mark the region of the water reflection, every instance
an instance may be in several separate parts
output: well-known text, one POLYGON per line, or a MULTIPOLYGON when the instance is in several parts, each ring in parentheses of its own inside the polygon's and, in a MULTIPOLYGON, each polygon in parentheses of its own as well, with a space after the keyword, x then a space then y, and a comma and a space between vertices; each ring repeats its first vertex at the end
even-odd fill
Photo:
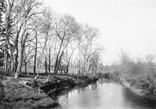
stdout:
POLYGON ((100 81, 96 83, 88 86, 87 87, 79 88, 73 90, 59 97, 58 101, 60 104, 60 106, 56 108, 58 109, 156 109, 156 103, 150 101, 146 99, 139 97, 135 95, 127 89, 120 85, 112 82, 104 81, 100 81))

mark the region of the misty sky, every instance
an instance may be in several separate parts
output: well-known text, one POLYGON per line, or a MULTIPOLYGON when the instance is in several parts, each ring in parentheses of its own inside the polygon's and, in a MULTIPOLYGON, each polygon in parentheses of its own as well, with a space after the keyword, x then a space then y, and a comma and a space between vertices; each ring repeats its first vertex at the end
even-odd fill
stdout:
POLYGON ((128 53, 132 57, 144 57, 149 54, 156 56, 156 0, 45 0, 44 3, 47 7, 48 6, 58 13, 68 13, 75 17, 77 21, 84 24, 86 23, 92 26, 99 28, 101 34, 99 37, 98 44, 102 45, 105 49, 103 53, 102 54, 102 59, 104 64, 109 64, 119 59, 119 55, 121 51, 122 50, 128 53))

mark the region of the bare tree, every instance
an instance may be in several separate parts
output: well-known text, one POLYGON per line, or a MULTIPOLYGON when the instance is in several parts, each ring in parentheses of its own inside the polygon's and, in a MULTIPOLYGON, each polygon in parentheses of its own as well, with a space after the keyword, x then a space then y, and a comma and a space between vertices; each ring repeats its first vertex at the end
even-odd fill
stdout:
POLYGON ((54 26, 54 30, 56 34, 56 35, 60 41, 58 51, 56 57, 55 63, 54 74, 57 74, 59 66, 60 66, 60 62, 62 57, 64 53, 65 48, 67 47, 70 41, 74 38, 78 31, 79 26, 78 24, 72 16, 68 15, 64 15, 64 16, 59 18, 57 22, 55 22, 54 26))
POLYGON ((10 40, 13 34, 12 33, 12 9, 14 4, 14 0, 7 0, 6 14, 5 17, 5 28, 6 32, 5 37, 5 42, 4 57, 4 70, 7 71, 9 70, 9 64, 8 59, 9 61, 8 57, 9 59, 8 55, 9 57, 8 53, 9 55, 9 49, 10 51, 10 56, 13 62, 13 57, 12 44, 11 46, 10 40))
POLYGON ((93 28, 88 26, 89 25, 85 25, 84 30, 84 36, 87 40, 81 45, 80 50, 81 53, 83 57, 83 65, 81 66, 82 68, 82 73, 87 73, 89 68, 89 60, 91 56, 94 51, 93 46, 92 45, 94 40, 97 36, 99 33, 97 32, 99 32, 97 28, 93 28))
POLYGON ((34 49, 33 48, 34 52, 34 56, 33 69, 33 73, 36 73, 37 61, 38 49, 39 45, 38 47, 39 41, 40 36, 39 38, 40 35, 41 37, 41 32, 42 26, 41 28, 42 23, 41 19, 39 15, 37 15, 33 17, 32 22, 32 28, 31 26, 33 33, 32 35, 34 36, 34 39, 32 43, 34 44, 32 45, 34 49))
MULTIPOLYGON (((4 53, 3 52, 4 52, 4 44, 6 43, 4 41, 5 41, 5 21, 4 22, 3 15, 5 14, 5 11, 6 11, 6 1, 5 0, 2 0, 0 1, 0 50, 1 50, 1 58, 3 58, 4 57, 4 53), (2 53, 3 53, 3 56, 2 53)), ((2 62, 1 62, 2 63, 2 62)), ((4 63, 4 62, 3 63, 4 63)), ((3 64, 2 65, 3 65, 3 64)))
POLYGON ((34 55, 32 51, 33 51, 32 45, 28 45, 30 44, 26 45, 25 51, 24 52, 23 61, 25 69, 25 73, 29 73, 27 71, 27 66, 31 59, 32 59, 34 55))
MULTIPOLYGON (((50 42, 49 37, 50 37, 49 34, 50 36, 50 31, 52 31, 52 27, 51 26, 53 18, 52 11, 47 8, 45 8, 42 13, 42 17, 43 16, 41 20, 42 20, 42 26, 41 33, 45 34, 44 35, 44 43, 43 48, 40 55, 39 54, 39 58, 38 61, 39 59, 38 63, 39 63, 37 68, 38 70, 37 74, 38 73, 40 72, 41 64, 43 57, 45 53, 45 49, 47 49, 47 44, 49 40, 50 42)), ((47 71, 47 58, 46 60, 47 56, 45 59, 46 66, 45 70, 47 71)))
POLYGON ((18 51, 19 49, 19 54, 18 58, 19 58, 17 69, 15 75, 15 77, 16 79, 21 71, 23 59, 23 55, 25 47, 25 44, 27 39, 29 35, 30 34, 28 28, 29 30, 29 24, 32 17, 36 14, 37 14, 39 13, 35 11, 35 10, 39 4, 39 3, 34 0, 30 0, 24 1, 26 0, 20 0, 20 2, 18 6, 21 10, 20 13, 21 17, 20 15, 20 21, 19 21, 21 25, 20 26, 20 31, 18 35, 19 35, 19 47, 18 51))
POLYGON ((91 71, 92 74, 96 73, 94 74, 96 74, 98 70, 98 68, 100 64, 100 55, 99 51, 94 51, 92 54, 92 55, 89 61, 90 61, 89 64, 89 70, 87 71, 91 71))
MULTIPOLYGON (((5 0, 2 0, 0 1, 0 32, 2 36, 2 32, 4 30, 4 21, 3 21, 3 17, 2 17, 4 14, 6 10, 6 1, 5 0)), ((3 37, 1 36, 1 37, 3 37)))
MULTIPOLYGON (((78 48, 79 48, 81 44, 85 41, 85 39, 81 39, 82 37, 82 29, 80 26, 79 29, 77 29, 78 32, 77 33, 74 39, 74 40, 69 43, 70 46, 70 50, 69 50, 71 52, 68 52, 68 50, 67 51, 68 53, 66 54, 67 56, 66 62, 67 60, 66 72, 65 73, 67 74, 69 70, 69 68, 71 61, 72 57, 74 53, 77 49, 78 48), (80 40, 81 40, 81 41, 80 42, 80 40)), ((68 49, 69 45, 68 47, 67 45, 67 49, 68 49)))

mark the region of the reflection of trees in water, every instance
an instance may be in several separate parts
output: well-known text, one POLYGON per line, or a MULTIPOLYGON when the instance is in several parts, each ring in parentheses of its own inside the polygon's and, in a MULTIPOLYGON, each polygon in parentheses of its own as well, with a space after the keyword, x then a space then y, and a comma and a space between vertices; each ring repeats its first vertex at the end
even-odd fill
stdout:
POLYGON ((94 90, 98 89, 97 88, 97 83, 95 83, 91 85, 91 89, 94 90))
POLYGON ((69 88, 65 90, 62 91, 59 96, 63 96, 67 98, 68 98, 68 95, 73 92, 76 91, 77 91, 78 95, 79 94, 82 92, 89 90, 93 90, 97 89, 97 83, 93 83, 93 84, 86 86, 81 86, 74 88, 69 88))
POLYGON ((79 95, 80 93, 87 90, 87 88, 85 87, 81 87, 83 88, 78 88, 77 91, 79 95))
MULTIPOLYGON (((58 103, 57 105, 51 108, 52 109, 63 109, 62 106, 58 103)), ((49 109, 50 109, 50 108, 49 107, 49 109)))
MULTIPOLYGON (((82 86, 84 87, 80 86, 78 89, 78 87, 71 90, 62 95, 63 99, 64 97, 66 101, 65 102, 69 101, 67 100, 68 98, 71 99, 70 96, 73 94, 71 93, 76 94, 77 92, 78 96, 75 98, 71 98, 75 100, 73 101, 76 101, 76 104, 74 105, 78 105, 84 107, 91 107, 98 106, 100 102, 97 100, 100 100, 99 96, 100 97, 99 93, 98 93, 95 91, 93 90, 96 90, 98 86, 97 83, 93 83, 95 84, 91 84, 87 86, 82 86)), ((60 107, 59 109, 61 109, 60 107)))
POLYGON ((63 91, 59 94, 59 98, 61 96, 63 96, 67 98, 68 98, 68 95, 74 91, 74 88, 69 88, 62 90, 63 91))
POLYGON ((156 107, 156 102, 153 101, 140 96, 138 96, 133 93, 128 89, 127 88, 123 88, 123 97, 125 101, 126 105, 130 105, 133 106, 134 109, 136 108, 137 109, 139 108, 134 106, 140 106, 140 109, 146 109, 144 108, 149 109, 155 109, 156 107))
POLYGON ((100 101, 100 94, 99 96, 100 93, 96 92, 98 91, 94 91, 98 88, 98 83, 96 83, 98 82, 94 83, 86 87, 84 87, 79 90, 81 90, 82 95, 81 93, 78 100, 79 105, 83 106, 81 107, 92 108, 96 106, 98 107, 100 102, 99 99, 100 101), (84 90, 86 92, 82 93, 84 90))
POLYGON ((86 86, 83 86, 79 88, 77 88, 77 92, 80 93, 84 91, 92 90, 96 90, 97 88, 97 82, 90 85, 86 86))
POLYGON ((66 98, 68 98, 68 94, 65 94, 66 98))
POLYGON ((84 108, 88 108, 87 109, 91 108, 98 107, 101 99, 100 98, 100 93, 97 92, 99 91, 95 91, 97 88, 97 84, 93 84, 88 87, 84 88, 83 87, 83 91, 85 89, 85 92, 82 93, 82 91, 80 95, 79 93, 79 96, 77 100, 76 100, 78 105, 84 108))

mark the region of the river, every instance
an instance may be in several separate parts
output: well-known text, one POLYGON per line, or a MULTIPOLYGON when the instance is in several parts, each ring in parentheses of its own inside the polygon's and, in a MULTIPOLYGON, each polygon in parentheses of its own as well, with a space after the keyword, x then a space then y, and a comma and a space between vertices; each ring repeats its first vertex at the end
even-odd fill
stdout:
POLYGON ((58 109, 156 109, 156 102, 154 105, 154 102, 144 98, 138 96, 134 94, 128 89, 119 84, 118 84, 114 82, 102 81, 98 81, 97 83, 89 85, 89 86, 82 88, 78 88, 74 89, 63 95, 58 98, 59 106, 55 108, 58 109))

